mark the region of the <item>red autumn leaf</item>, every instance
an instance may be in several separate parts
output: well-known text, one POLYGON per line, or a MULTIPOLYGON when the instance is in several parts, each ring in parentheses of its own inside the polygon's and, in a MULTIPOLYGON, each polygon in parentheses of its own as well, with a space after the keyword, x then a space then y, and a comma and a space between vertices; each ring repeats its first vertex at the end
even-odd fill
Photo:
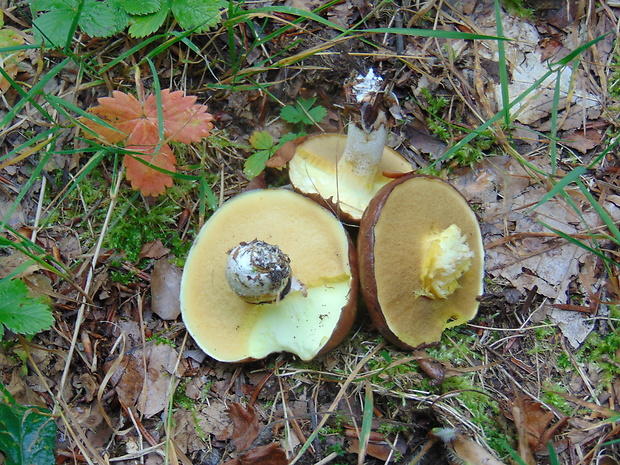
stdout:
MULTIPOLYGON (((207 107, 203 105, 195 105, 197 98, 196 96, 184 96, 182 91, 169 92, 171 90, 163 90, 161 94, 164 131, 164 136, 170 140, 184 143, 199 142, 203 137, 207 137, 213 127, 213 115, 206 113, 207 107)), ((145 109, 145 114, 157 121, 157 114, 156 99, 155 95, 150 95, 146 100, 144 107, 145 109)))
POLYGON ((143 153, 144 155, 135 154, 125 155, 124 162, 126 169, 126 177, 131 183, 133 189, 141 191, 143 195, 157 196, 163 194, 166 188, 173 185, 172 175, 155 170, 139 160, 139 159, 158 167, 175 173, 176 159, 168 143, 163 143, 158 147, 157 128, 151 126, 147 123, 140 123, 141 131, 132 132, 127 141, 126 149, 129 151, 143 153))
POLYGON ((228 409, 227 412, 233 423, 232 440, 234 446, 237 451, 242 451, 248 449, 257 437, 259 432, 259 424, 257 415, 253 406, 249 405, 245 408, 241 403, 233 402, 228 409))
POLYGON ((163 135, 165 139, 160 141, 160 121, 158 117, 157 100, 156 95, 149 95, 143 104, 133 96, 119 91, 113 92, 113 96, 98 99, 99 105, 88 111, 108 123, 108 127, 86 118, 80 120, 103 140, 111 144, 124 142, 127 149, 141 154, 126 155, 124 160, 127 171, 127 177, 131 182, 133 188, 140 191, 145 195, 159 195, 172 185, 172 177, 168 174, 159 172, 142 163, 138 159, 174 173, 176 160, 167 141, 175 141, 187 144, 200 141, 202 137, 207 137, 213 127, 213 116, 206 112, 207 106, 197 105, 195 96, 184 96, 182 91, 163 90, 161 94, 163 135))

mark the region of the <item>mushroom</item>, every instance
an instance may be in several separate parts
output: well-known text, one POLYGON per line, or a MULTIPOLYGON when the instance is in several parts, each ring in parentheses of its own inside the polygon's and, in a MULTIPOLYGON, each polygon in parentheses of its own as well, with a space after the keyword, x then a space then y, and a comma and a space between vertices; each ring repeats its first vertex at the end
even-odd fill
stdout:
POLYGON ((327 206, 339 215, 345 221, 358 224, 367 205, 379 189, 391 181, 390 173, 405 173, 411 171, 411 164, 395 151, 385 145, 383 141, 368 139, 366 133, 356 125, 350 125, 348 135, 330 134, 321 134, 309 137, 297 147, 295 154, 289 163, 289 177, 294 187, 300 192, 327 206), (353 147, 346 151, 344 147, 353 147))
POLYGON ((347 135, 325 134, 310 137, 297 146, 295 154, 289 163, 289 178, 298 191, 320 202, 325 203, 344 220, 358 224, 367 205, 379 189, 391 181, 390 174, 410 172, 412 168, 410 163, 398 153, 386 146, 390 123, 389 114, 396 114, 398 106, 396 98, 380 88, 382 79, 376 76, 371 69, 366 77, 357 76, 362 81, 352 87, 358 104, 363 102, 360 121, 349 123, 347 135))
POLYGON ((190 334, 203 351, 219 361, 236 362, 263 358, 272 352, 289 351, 306 361, 335 347, 345 336, 355 319, 358 284, 356 254, 343 226, 330 212, 302 195, 283 189, 256 190, 241 194, 228 201, 210 217, 198 235, 188 255, 181 283, 181 308, 184 322, 190 334))
POLYGON ((439 341, 443 330, 466 322, 474 317, 478 308, 478 297, 483 293, 484 253, 481 235, 476 215, 459 192, 440 178, 410 173, 394 180, 380 190, 370 203, 361 220, 358 241, 361 291, 372 319, 379 330, 389 341, 404 349, 420 348, 439 341))

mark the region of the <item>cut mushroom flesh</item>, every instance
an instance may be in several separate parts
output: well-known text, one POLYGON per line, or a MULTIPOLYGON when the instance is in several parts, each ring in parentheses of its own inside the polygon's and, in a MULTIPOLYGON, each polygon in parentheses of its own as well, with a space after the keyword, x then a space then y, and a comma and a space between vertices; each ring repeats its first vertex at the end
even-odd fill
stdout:
POLYGON ((444 328, 465 323, 475 316, 478 308, 478 297, 483 293, 484 253, 480 230, 475 214, 461 194, 445 181, 435 177, 408 174, 393 181, 382 189, 371 202, 362 219, 358 239, 361 290, 373 321, 379 330, 392 342, 405 349, 422 347, 439 341, 444 328), (437 248, 437 240, 448 243, 455 250, 448 252, 457 258, 449 257, 430 261, 428 254, 437 248), (429 292, 428 276, 433 274, 454 279, 453 283, 441 283, 429 292), (428 266, 435 261, 444 263, 437 269, 429 273, 428 266), (455 269, 450 273, 444 272, 451 267, 455 269))
POLYGON ((346 232, 338 220, 328 211, 314 202, 292 191, 276 189, 251 191, 240 195, 225 203, 207 222, 196 239, 187 259, 181 286, 181 303, 184 321, 189 332, 200 347, 209 355, 220 361, 234 362, 262 358, 273 352, 287 351, 297 354, 301 359, 308 360, 338 344, 345 336, 354 321, 357 289, 356 256, 346 232), (226 269, 229 252, 241 243, 249 243, 257 239, 277 246, 288 256, 293 276, 303 283, 304 289, 289 292, 286 296, 272 303, 253 304, 245 301, 233 291, 226 278, 226 269))

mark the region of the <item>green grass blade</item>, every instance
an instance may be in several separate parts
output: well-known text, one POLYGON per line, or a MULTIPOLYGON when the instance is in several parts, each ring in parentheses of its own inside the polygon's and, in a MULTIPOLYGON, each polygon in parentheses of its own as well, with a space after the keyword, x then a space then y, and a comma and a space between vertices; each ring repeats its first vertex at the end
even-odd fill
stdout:
MULTIPOLYGON (((97 150, 91 157, 85 165, 80 170, 75 178, 65 186, 63 188, 59 194, 46 206, 45 210, 46 214, 52 211, 55 204, 60 203, 71 194, 98 165, 103 159, 106 154, 106 150, 97 150)), ((47 214, 47 218, 43 218, 42 225, 46 225, 51 216, 47 214)), ((81 153, 86 152, 83 148, 75 151, 81 153)))
POLYGON ((550 67, 564 67, 570 64, 574 60, 580 56, 583 52, 603 39, 607 36, 613 32, 608 32, 585 43, 581 45, 574 50, 562 59, 554 63, 550 64, 550 67))
MULTIPOLYGON (((314 21, 335 30, 342 32, 350 32, 349 30, 312 12, 292 7, 282 6, 272 6, 268 7, 254 8, 242 14, 240 14, 224 22, 224 27, 232 26, 250 20, 256 17, 274 17, 273 13, 281 13, 314 21)), ((278 18, 278 20, 283 21, 282 19, 278 18)))
MULTIPOLYGON (((510 101, 509 92, 508 67, 505 52, 504 40, 497 40, 498 52, 498 59, 500 84, 503 108, 507 110, 504 111, 504 123, 507 129, 511 123, 510 113, 508 109, 510 101)), ((495 8, 496 26, 497 34, 498 38, 504 38, 503 31, 503 25, 501 15, 501 6, 499 0, 495 0, 494 4, 495 8)))
POLYGON ((362 424, 359 441, 359 459, 358 464, 362 464, 368 444, 370 436, 372 424, 374 407, 372 387, 370 381, 367 379, 365 383, 365 393, 362 424), (361 454, 363 450, 364 454, 361 454))
POLYGON ((485 130, 492 126, 496 122, 504 116, 504 112, 508 111, 513 108, 534 91, 553 74, 573 60, 581 53, 588 48, 603 39, 607 35, 602 35, 584 44, 579 47, 565 58, 550 66, 549 70, 531 85, 528 89, 511 101, 507 108, 501 110, 488 120, 458 142, 449 149, 439 158, 432 163, 428 168, 432 168, 438 163, 450 157, 485 130))
POLYGON ((45 139, 50 138, 57 132, 61 129, 58 127, 53 127, 35 136, 31 139, 27 140, 6 154, 0 157, 0 165, 5 160, 11 158, 19 153, 25 151, 29 147, 37 144, 45 139))
POLYGON ((43 268, 67 279, 68 275, 63 264, 59 262, 49 253, 31 241, 31 240, 12 228, 7 226, 5 229, 19 239, 18 241, 12 241, 0 236, 0 248, 13 248, 23 253, 35 261, 43 268), (56 265, 57 266, 52 266, 48 261, 56 265))
POLYGON ((536 220, 543 226, 559 236, 572 244, 577 246, 601 258, 606 262, 611 264, 618 265, 614 260, 608 257, 599 250, 589 246, 583 242, 553 227, 541 220, 536 220))
POLYGON ((557 168, 557 122, 559 110, 559 105, 561 93, 561 77, 563 69, 559 69, 557 73, 553 98, 550 125, 550 133, 549 137, 550 141, 550 153, 551 175, 555 175, 557 168))
MULTIPOLYGON (((27 103, 32 103, 48 120, 53 121, 53 119, 33 98, 41 92, 47 83, 63 70, 70 61, 70 58, 67 58, 55 66, 32 87, 28 93, 24 93, 20 88, 18 91, 22 97, 5 116, 0 122, 0 127, 6 126, 10 121, 14 119, 17 115, 27 103)), ((6 74, 2 68, 0 68, 0 72, 6 77, 6 74)))
POLYGON ((547 448, 549 453, 550 464, 553 465, 560 465, 560 462, 556 451, 551 441, 550 440, 547 444, 547 448))
POLYGON ((620 244, 620 231, 616 225, 614 221, 607 212, 598 202, 594 197, 586 186, 580 180, 576 180, 576 183, 581 190, 583 194, 594 209, 598 215, 603 221, 606 226, 615 239, 616 244, 620 244))
POLYGON ((104 73, 106 72, 138 51, 146 47, 152 43, 168 36, 162 34, 153 36, 141 41, 136 45, 123 53, 99 70, 99 73, 104 73))
POLYGON ((59 97, 48 94, 47 98, 50 105, 60 112, 73 122, 78 125, 87 133, 97 137, 99 135, 83 124, 80 120, 75 118, 66 111, 65 108, 75 113, 100 125, 118 132, 122 132, 117 128, 111 125, 106 121, 91 113, 82 109, 75 105, 59 97))
POLYGON ((161 91, 161 85, 159 79, 157 70, 154 64, 151 59, 147 57, 146 59, 148 63, 152 73, 153 79, 153 84, 154 92, 156 100, 157 118, 158 122, 158 135, 159 139, 158 144, 155 150, 156 155, 160 151, 161 147, 164 142, 164 128, 163 105, 161 91))
POLYGON ((508 443, 507 441, 503 440, 501 440, 502 444, 502 447, 507 451, 510 456, 515 462, 518 465, 528 465, 508 443))
POLYGON ((584 166, 579 166, 570 172, 554 185, 552 189, 547 192, 532 208, 532 210, 536 209, 549 200, 554 197, 559 193, 563 192, 566 187, 576 181, 581 176, 587 172, 587 168, 584 166))
MULTIPOLYGON (((37 180, 45 165, 50 159, 54 152, 46 152, 41 159, 36 165, 33 171, 27 181, 22 187, 19 193, 13 202, 4 219, 1 220, 0 225, 0 231, 6 228, 10 217, 11 217, 20 203, 37 180)), ((55 140, 56 136, 49 140, 52 144, 55 140)))
POLYGON ((364 29, 348 30, 347 32, 354 34, 395 34, 422 37, 449 39, 478 40, 494 40, 501 41, 510 39, 500 37, 457 31, 448 31, 427 29, 409 28, 372 28, 370 29, 364 29))

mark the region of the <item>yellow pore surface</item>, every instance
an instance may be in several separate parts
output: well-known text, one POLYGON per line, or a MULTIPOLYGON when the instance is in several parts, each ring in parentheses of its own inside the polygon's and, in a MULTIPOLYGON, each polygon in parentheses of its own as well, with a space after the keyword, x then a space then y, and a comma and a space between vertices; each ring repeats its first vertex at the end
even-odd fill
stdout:
POLYGON ((299 191, 309 194, 317 193, 323 198, 339 205, 341 210, 352 217, 359 220, 368 204, 378 190, 393 179, 383 176, 383 172, 392 172, 403 173, 411 171, 411 164, 404 159, 401 155, 388 147, 384 148, 383 156, 376 175, 368 186, 367 180, 361 180, 348 172, 338 172, 336 166, 345 149, 347 141, 347 135, 326 134, 311 137, 297 147, 296 154, 289 163, 289 175, 292 183, 299 191))
POLYGON ((295 353, 304 359, 311 359, 328 340, 338 322, 342 307, 346 304, 352 279, 348 253, 348 239, 340 222, 326 210, 312 201, 294 192, 283 190, 256 190, 238 196, 227 202, 208 220, 196 240, 188 257, 183 276, 181 299, 184 320, 191 335, 206 353, 221 361, 235 361, 247 358, 262 358, 270 353, 285 350, 295 353), (290 294, 278 303, 258 305, 248 304, 232 292, 226 280, 225 271, 227 252, 241 242, 248 242, 255 239, 277 245, 289 256, 293 274, 307 287, 308 296, 304 298, 300 292, 290 294))
POLYGON ((402 183, 394 188, 384 204, 374 230, 375 277, 379 302, 385 319, 390 329, 400 340, 413 347, 438 341, 444 328, 464 323, 475 316, 478 306, 476 297, 483 293, 483 247, 476 217, 465 200, 449 185, 439 180, 420 177, 402 183), (423 281, 425 259, 433 243, 432 239, 452 225, 457 225, 469 249, 473 254, 470 267, 458 279, 458 287, 446 298, 430 298, 423 296, 427 290, 423 281))

